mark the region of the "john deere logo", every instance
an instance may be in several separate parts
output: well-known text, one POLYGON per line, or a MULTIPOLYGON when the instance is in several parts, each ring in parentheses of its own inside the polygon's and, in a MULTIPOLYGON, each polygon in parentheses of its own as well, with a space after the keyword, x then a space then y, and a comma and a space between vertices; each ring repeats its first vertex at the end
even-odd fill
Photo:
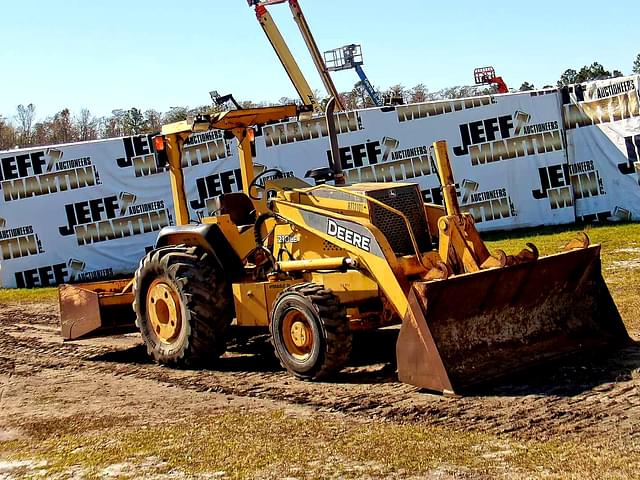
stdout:
POLYGON ((345 242, 367 252, 371 252, 371 238, 346 227, 334 220, 329 218, 327 221, 326 233, 329 235, 345 242))

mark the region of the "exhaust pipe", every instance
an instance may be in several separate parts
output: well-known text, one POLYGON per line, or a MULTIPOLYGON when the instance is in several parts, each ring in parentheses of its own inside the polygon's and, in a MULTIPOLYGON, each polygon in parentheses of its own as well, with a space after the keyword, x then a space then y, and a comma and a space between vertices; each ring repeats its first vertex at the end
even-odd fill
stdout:
POLYGON ((338 140, 334 114, 336 102, 335 97, 331 97, 328 102, 325 111, 327 128, 329 135, 332 162, 331 166, 334 175, 335 185, 345 185, 346 181, 341 164, 338 140))

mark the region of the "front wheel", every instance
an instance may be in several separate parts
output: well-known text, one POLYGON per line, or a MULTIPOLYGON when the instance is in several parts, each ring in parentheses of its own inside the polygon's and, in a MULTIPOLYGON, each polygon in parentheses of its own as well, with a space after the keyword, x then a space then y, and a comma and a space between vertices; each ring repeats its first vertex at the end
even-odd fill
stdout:
POLYGON ((273 346, 282 366, 298 378, 310 380, 318 380, 327 377, 343 368, 349 357, 352 346, 352 338, 345 309, 340 303, 337 296, 322 286, 311 283, 304 283, 284 290, 276 300, 271 316, 270 329, 273 346))

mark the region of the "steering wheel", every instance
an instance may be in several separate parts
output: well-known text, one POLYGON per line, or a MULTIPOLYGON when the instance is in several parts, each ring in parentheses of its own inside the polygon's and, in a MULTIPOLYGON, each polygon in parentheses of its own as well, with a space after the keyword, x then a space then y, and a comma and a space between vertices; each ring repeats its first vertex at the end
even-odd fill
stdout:
POLYGON ((276 178, 280 178, 284 175, 283 171, 277 168, 269 168, 254 177, 249 186, 247 194, 253 200, 260 200, 262 199, 251 194, 253 188, 260 190, 265 190, 265 186, 258 183, 262 178, 270 174, 275 174, 280 175, 276 178))

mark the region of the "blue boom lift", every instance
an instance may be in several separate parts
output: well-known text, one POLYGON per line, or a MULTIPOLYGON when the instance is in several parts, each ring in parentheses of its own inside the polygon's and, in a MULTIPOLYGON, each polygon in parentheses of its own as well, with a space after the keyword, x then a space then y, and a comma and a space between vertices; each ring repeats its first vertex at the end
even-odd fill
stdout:
POLYGON ((338 48, 324 52, 324 61, 329 71, 340 71, 350 69, 355 69, 360 79, 363 86, 373 102, 377 106, 383 106, 383 103, 378 92, 373 87, 365 73, 362 67, 363 61, 361 46, 357 44, 351 44, 338 48))

